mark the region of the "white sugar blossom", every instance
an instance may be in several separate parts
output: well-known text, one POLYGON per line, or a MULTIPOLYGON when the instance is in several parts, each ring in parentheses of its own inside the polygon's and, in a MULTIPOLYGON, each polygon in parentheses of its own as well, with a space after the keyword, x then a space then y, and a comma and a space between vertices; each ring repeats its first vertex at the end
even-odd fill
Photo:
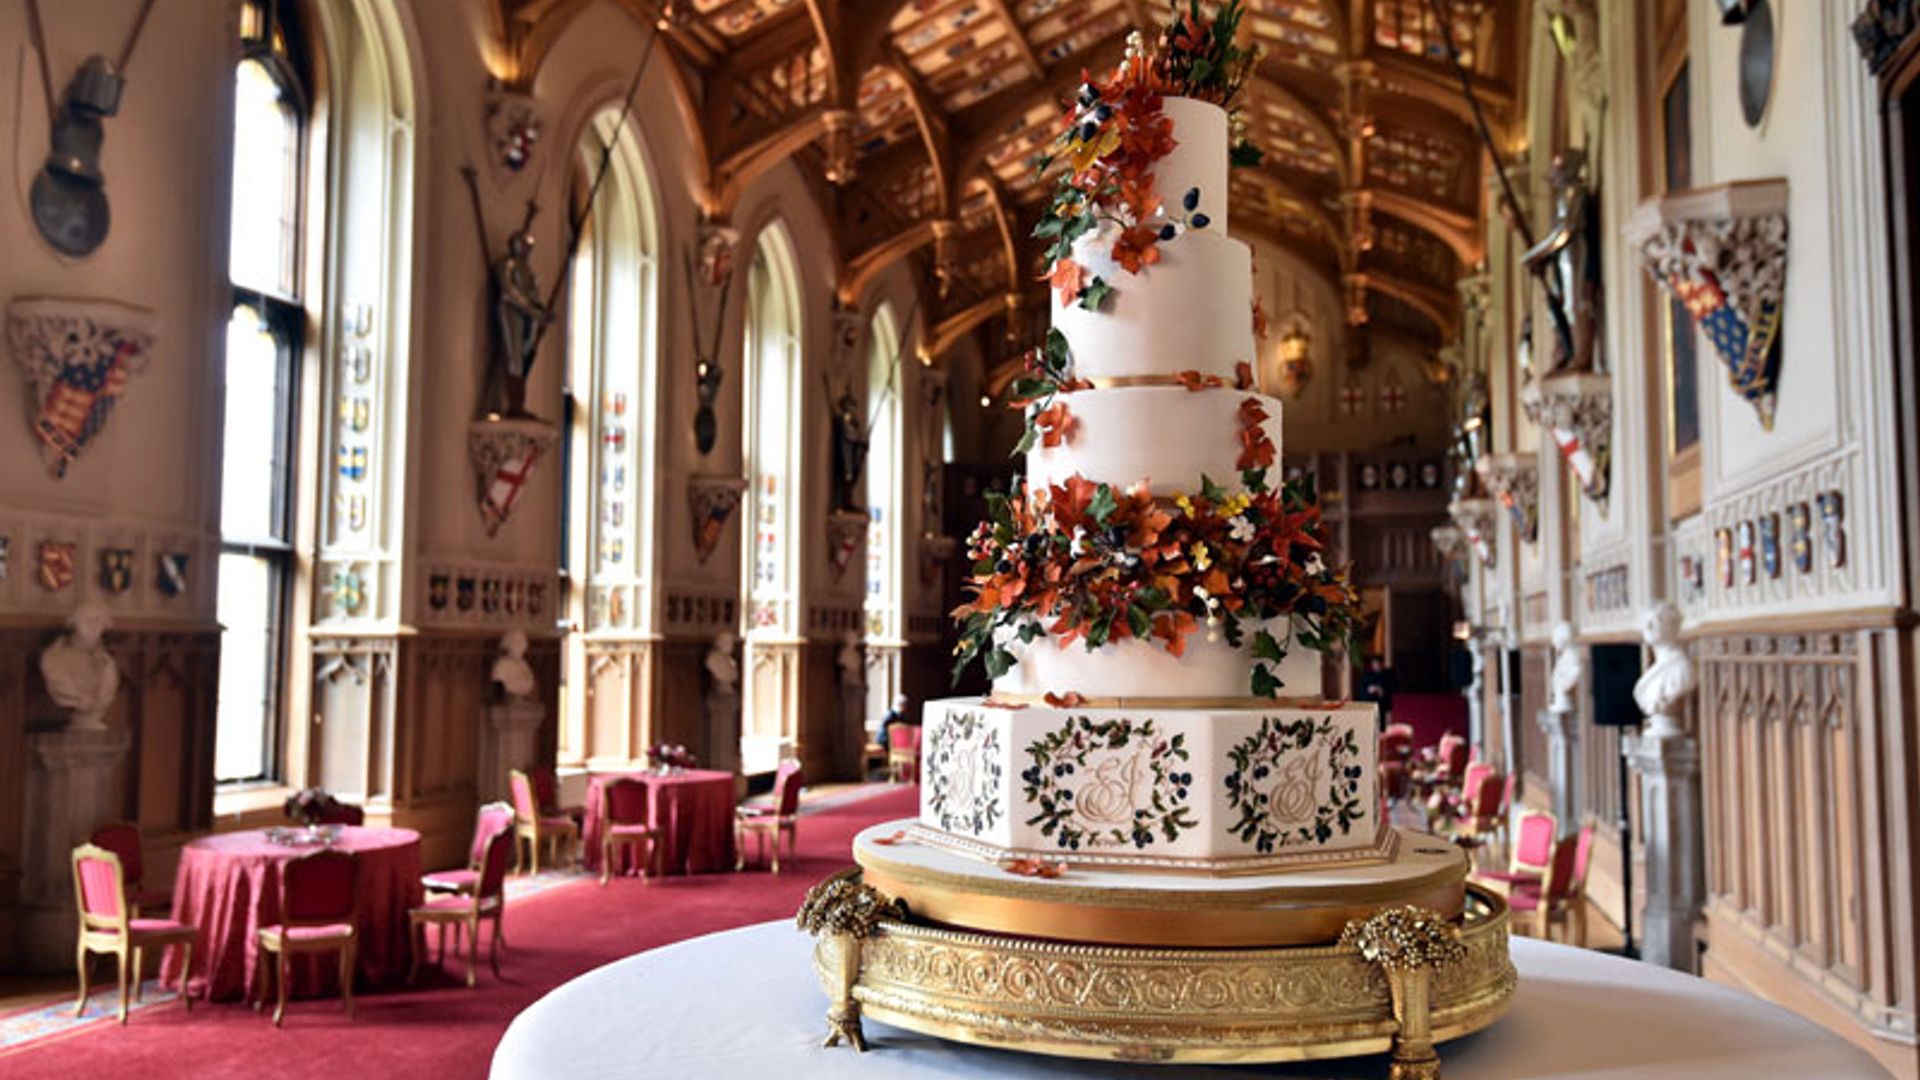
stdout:
POLYGON ((1310 555, 1303 568, 1308 575, 1317 576, 1325 572, 1325 567, 1320 555, 1316 552, 1310 555))
POLYGON ((1229 534, 1232 539, 1238 542, 1246 542, 1252 540, 1256 532, 1256 527, 1243 514, 1229 519, 1229 534))
POLYGON ((1070 550, 1075 557, 1082 556, 1088 553, 1089 547, 1086 537, 1086 530, 1084 526, 1076 526, 1072 538, 1070 550))

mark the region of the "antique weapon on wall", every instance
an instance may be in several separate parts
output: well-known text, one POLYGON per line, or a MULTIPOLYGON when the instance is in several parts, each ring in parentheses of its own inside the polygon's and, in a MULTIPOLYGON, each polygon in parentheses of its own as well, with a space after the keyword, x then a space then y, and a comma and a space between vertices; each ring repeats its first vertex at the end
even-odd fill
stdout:
POLYGON ((62 254, 82 258, 96 250, 109 234, 111 216, 100 159, 104 136, 103 119, 117 114, 125 84, 124 73, 155 0, 143 1, 116 64, 97 54, 89 56, 69 83, 63 97, 56 104, 39 0, 28 0, 29 30, 38 59, 43 91, 49 112, 49 153, 31 188, 30 199, 33 221, 45 240, 62 254))

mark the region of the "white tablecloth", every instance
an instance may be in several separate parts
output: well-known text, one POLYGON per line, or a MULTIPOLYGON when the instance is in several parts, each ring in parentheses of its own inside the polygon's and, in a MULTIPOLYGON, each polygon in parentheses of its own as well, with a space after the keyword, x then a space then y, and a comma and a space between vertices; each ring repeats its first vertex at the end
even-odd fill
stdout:
MULTIPOLYGON (((810 1080, 996 1077, 1056 1080, 1062 1076, 1155 1080, 1182 1077, 1384 1078, 1384 1058, 1247 1067, 1155 1067, 1025 1055, 948 1043, 867 1020, 868 1054, 821 1048, 826 1000, 810 968, 811 939, 780 921, 698 938, 614 962, 555 989, 516 1018, 495 1050, 492 1080, 561 1078, 810 1080)), ((1447 1080, 1496 1080, 1550 1077, 1725 1080, 1880 1080, 1888 1075, 1866 1052, 1788 1011, 1719 985, 1656 967, 1560 945, 1516 937, 1512 952, 1522 980, 1512 1011, 1486 1032, 1441 1045, 1447 1080)))

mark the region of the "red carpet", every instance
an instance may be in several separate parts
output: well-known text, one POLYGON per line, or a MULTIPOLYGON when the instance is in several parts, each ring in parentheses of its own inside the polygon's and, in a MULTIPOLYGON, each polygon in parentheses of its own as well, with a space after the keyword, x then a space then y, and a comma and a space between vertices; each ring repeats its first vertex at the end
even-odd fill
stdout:
MULTIPOLYGON (((447 973, 425 968, 418 986, 359 996, 357 1018, 347 1020, 337 999, 291 1002, 283 1030, 243 1005, 196 1005, 190 1016, 175 1003, 138 1011, 124 1029, 113 1023, 92 1024, 70 1036, 45 1040, 0 1056, 0 1077, 111 1080, 258 1078, 484 1078, 494 1046, 513 1016, 553 987, 616 958, 694 936, 793 914, 810 885, 849 863, 850 838, 868 824, 915 813, 918 789, 909 787, 808 816, 800 822, 797 859, 784 862, 778 878, 762 870, 661 879, 645 885, 635 879, 617 879, 603 890, 593 879, 548 890, 508 907, 501 979, 491 976, 483 950, 477 990, 463 987, 463 967, 449 962, 447 973)), ((660 1038, 639 1025, 609 1037, 660 1038)))

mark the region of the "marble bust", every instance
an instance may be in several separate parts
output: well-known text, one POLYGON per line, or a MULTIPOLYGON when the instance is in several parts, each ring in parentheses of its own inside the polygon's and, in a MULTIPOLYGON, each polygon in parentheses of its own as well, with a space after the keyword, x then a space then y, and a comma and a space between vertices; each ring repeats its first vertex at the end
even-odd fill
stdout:
POLYGON ((1555 658, 1551 674, 1548 710, 1557 713, 1570 713, 1576 711, 1574 695, 1586 674, 1586 654, 1575 642, 1574 630, 1569 622, 1561 621, 1554 626, 1551 635, 1555 658))
POLYGON ((90 601, 80 605, 69 618, 69 631, 55 640, 41 655, 39 665, 49 697, 69 715, 71 729, 102 730, 106 728, 105 717, 117 693, 121 672, 103 644, 103 636, 111 621, 105 607, 90 601))
POLYGON ((506 632, 500 639, 500 656, 495 660, 491 673, 491 681, 499 685, 505 699, 510 702, 522 702, 530 700, 538 691, 537 678, 526 658, 528 639, 523 631, 514 630, 506 632))
POLYGON ((730 631, 721 630, 714 638, 704 660, 704 666, 710 680, 713 693, 723 696, 731 695, 736 692, 739 679, 739 667, 735 657, 736 639, 730 631))
POLYGON ((1670 738, 1685 734, 1678 715, 1697 684, 1691 659, 1678 639, 1681 615, 1671 603, 1661 602, 1646 612, 1643 623, 1643 639, 1652 651, 1652 662, 1634 686, 1634 700, 1648 720, 1647 735, 1654 738, 1670 738))

